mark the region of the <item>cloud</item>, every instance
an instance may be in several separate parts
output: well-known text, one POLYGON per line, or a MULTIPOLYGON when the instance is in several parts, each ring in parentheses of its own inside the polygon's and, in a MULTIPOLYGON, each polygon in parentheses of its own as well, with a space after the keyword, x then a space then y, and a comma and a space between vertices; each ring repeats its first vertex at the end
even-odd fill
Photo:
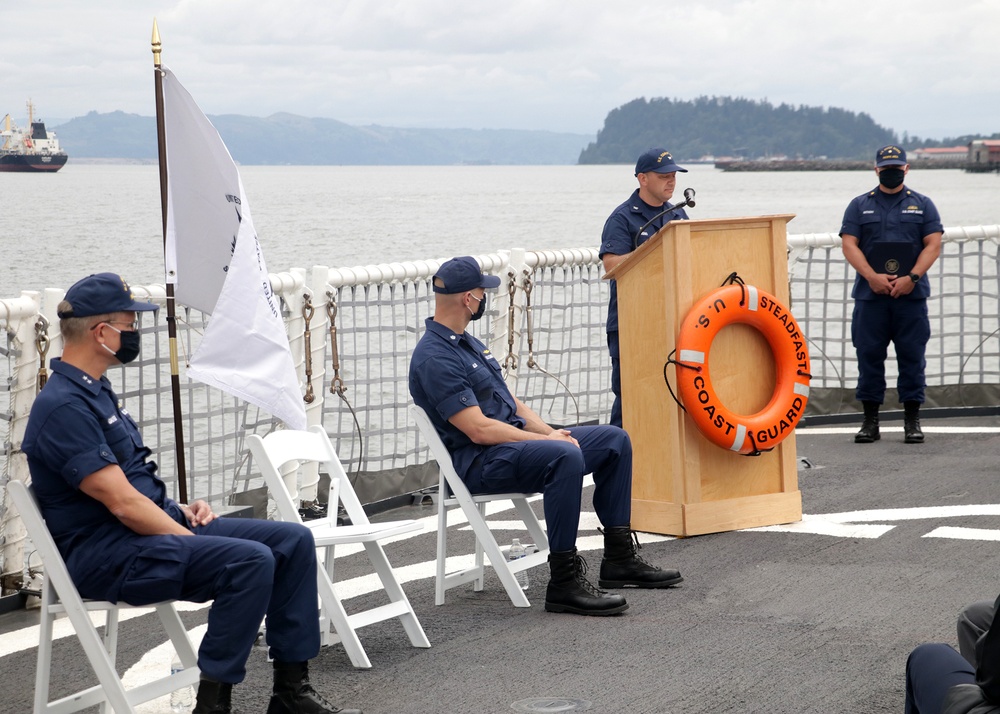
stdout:
MULTIPOLYGON (((997 131, 1000 112, 1000 47, 991 34, 1000 21, 1000 8, 991 0, 957 3, 911 0, 902 13, 897 6, 865 0, 844 0, 834 5, 814 0, 716 0, 680 5, 642 0, 624 5, 595 0, 561 3, 527 0, 483 4, 448 0, 347 0, 330 4, 307 0, 168 0, 156 6, 166 64, 175 71, 206 112, 264 116, 280 111, 333 118, 353 124, 487 128, 522 128, 595 133, 610 110, 638 97, 740 96, 796 105, 835 106, 872 115, 878 122, 897 131, 932 137, 997 131)), ((28 3, 33 16, 53 19, 44 33, 9 33, 0 56, 7 98, 33 97, 44 115, 67 118, 95 110, 153 114, 150 42, 153 10, 136 0, 107 0, 95 6, 68 0, 38 0, 28 3)), ((19 107, 3 107, 17 116, 19 107)))

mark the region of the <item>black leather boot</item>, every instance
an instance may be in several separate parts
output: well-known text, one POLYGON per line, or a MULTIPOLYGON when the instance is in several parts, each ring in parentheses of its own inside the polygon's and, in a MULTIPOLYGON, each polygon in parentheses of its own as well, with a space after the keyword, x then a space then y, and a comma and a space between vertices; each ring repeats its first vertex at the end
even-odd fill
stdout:
POLYGON ((586 578, 587 564, 575 549, 564 552, 550 552, 548 559, 551 576, 546 590, 545 610, 551 612, 565 612, 584 615, 604 616, 617 614, 625 611, 629 607, 624 597, 620 595, 607 593, 593 586, 586 578))
POLYGON ((880 440, 879 423, 878 414, 880 406, 879 402, 863 401, 864 411, 864 419, 861 428, 856 434, 854 439, 855 443, 871 443, 880 440))
POLYGON ((915 401, 908 401, 904 403, 904 443, 911 444, 924 442, 924 435, 920 426, 919 415, 920 403, 915 401))
POLYGON ((598 584, 601 588, 620 588, 630 586, 642 588, 662 588, 678 584, 684 579, 677 570, 663 570, 645 561, 638 553, 641 546, 636 535, 629 526, 621 526, 603 529, 605 546, 598 584))
POLYGON ((285 663, 274 661, 274 681, 273 692, 266 714, 362 714, 359 709, 342 709, 330 703, 311 686, 308 677, 308 666, 306 662, 285 663))
POLYGON ((231 714, 231 694, 233 685, 203 678, 199 682, 195 706, 191 714, 231 714))

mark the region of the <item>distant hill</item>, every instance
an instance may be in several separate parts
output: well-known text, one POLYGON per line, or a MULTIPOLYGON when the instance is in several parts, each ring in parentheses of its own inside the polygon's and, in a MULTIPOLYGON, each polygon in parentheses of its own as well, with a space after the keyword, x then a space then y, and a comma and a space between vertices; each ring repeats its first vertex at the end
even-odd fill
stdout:
MULTIPOLYGON (((575 164, 582 148, 593 139, 592 135, 516 130, 414 129, 373 126, 356 127, 332 119, 308 118, 286 113, 280 113, 264 118, 235 115, 209 116, 236 162, 247 165, 442 165, 467 164, 540 165, 575 164)), ((112 159, 155 161, 157 157, 155 119, 117 111, 103 114, 91 112, 56 127, 60 143, 72 158, 112 159)))
POLYGON ((661 146, 667 148, 677 160, 696 160, 706 156, 760 158, 782 156, 793 158, 869 159, 875 148, 900 141, 894 132, 877 124, 869 115, 835 108, 782 105, 776 106, 766 101, 727 97, 701 97, 691 101, 640 98, 614 109, 608 114, 596 140, 580 152, 580 164, 631 163, 647 148, 661 146))

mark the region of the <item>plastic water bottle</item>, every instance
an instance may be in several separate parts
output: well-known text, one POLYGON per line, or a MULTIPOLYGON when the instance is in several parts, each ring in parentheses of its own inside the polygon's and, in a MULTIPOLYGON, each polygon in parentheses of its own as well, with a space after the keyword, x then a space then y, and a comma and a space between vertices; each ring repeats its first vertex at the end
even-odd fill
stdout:
MULTIPOLYGON (((191 686, 186 686, 170 692, 170 710, 176 714, 189 714, 193 707, 193 694, 191 686)), ((185 667, 175 652, 171 661, 170 670, 172 675, 182 671, 185 667)))
MULTIPOLYGON (((527 554, 526 548, 520 542, 519 538, 514 538, 508 551, 508 560, 513 561, 525 557, 527 554)), ((526 570, 522 570, 515 573, 516 580, 523 590, 529 589, 529 582, 528 575, 526 570)))

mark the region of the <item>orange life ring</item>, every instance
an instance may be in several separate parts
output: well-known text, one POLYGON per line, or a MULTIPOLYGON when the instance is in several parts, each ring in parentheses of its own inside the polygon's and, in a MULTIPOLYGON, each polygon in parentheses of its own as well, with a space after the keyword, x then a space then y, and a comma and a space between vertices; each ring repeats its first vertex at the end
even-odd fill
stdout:
POLYGON ((791 313, 772 295, 751 285, 734 284, 717 289, 704 297, 693 306, 682 323, 676 346, 678 368, 676 372, 679 396, 687 412, 703 435, 718 446, 743 454, 756 454, 779 443, 790 434, 803 415, 809 397, 810 363, 805 337, 791 313), (770 401, 760 412, 749 415, 737 414, 725 408, 713 388, 708 359, 713 340, 722 328, 735 323, 747 324, 759 330, 768 341, 775 359, 776 385, 770 401))

